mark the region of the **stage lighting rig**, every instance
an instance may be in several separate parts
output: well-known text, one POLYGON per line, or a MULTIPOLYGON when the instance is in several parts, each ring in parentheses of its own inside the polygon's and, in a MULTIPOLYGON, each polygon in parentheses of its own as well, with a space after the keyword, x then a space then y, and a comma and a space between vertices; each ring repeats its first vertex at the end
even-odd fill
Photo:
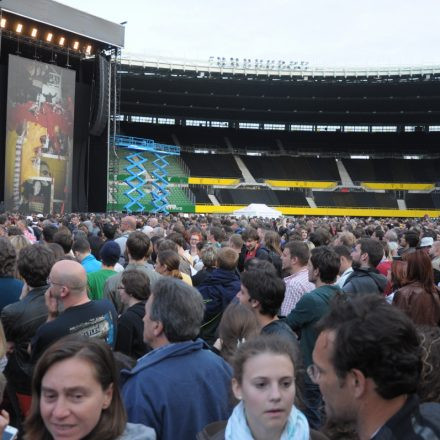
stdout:
POLYGON ((93 42, 87 39, 74 34, 51 27, 51 26, 21 17, 2 11, 0 21, 0 27, 2 31, 2 36, 9 39, 20 41, 20 44, 29 44, 34 46, 39 50, 45 50, 58 52, 79 57, 89 56, 93 55, 94 47, 93 42))

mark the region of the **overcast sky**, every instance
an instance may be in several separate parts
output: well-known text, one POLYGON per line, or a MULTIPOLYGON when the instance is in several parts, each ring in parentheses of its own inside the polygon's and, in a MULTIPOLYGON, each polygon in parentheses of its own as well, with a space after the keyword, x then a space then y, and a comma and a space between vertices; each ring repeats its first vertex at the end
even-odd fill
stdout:
POLYGON ((68 5, 118 23, 126 21, 126 41, 125 52, 135 53, 148 58, 182 58, 207 61, 210 56, 268 59, 291 61, 307 61, 314 66, 381 66, 404 65, 440 65, 440 0, 328 0, 155 0, 58 0, 68 5))

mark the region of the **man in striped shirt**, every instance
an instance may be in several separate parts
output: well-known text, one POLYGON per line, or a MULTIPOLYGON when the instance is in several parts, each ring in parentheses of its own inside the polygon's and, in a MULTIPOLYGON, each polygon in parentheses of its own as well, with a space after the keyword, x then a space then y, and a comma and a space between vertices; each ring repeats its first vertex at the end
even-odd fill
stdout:
POLYGON ((284 270, 291 274, 283 279, 286 285, 285 297, 280 310, 281 316, 286 316, 295 308, 296 304, 301 298, 303 294, 315 289, 315 285, 308 280, 308 271, 307 266, 310 255, 310 252, 307 244, 301 241, 289 241, 285 246, 281 257, 283 270, 284 270))

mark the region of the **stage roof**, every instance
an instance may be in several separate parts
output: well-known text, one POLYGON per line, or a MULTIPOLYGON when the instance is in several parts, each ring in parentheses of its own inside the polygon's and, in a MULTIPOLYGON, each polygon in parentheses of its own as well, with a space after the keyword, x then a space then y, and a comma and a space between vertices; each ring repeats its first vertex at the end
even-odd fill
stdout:
POLYGON ((124 26, 118 24, 70 7, 52 0, 40 0, 36 1, 22 0, 1 0, 0 5, 1 9, 12 13, 21 16, 43 23, 80 35, 84 36, 103 43, 118 47, 124 47, 124 40, 125 30, 124 26))

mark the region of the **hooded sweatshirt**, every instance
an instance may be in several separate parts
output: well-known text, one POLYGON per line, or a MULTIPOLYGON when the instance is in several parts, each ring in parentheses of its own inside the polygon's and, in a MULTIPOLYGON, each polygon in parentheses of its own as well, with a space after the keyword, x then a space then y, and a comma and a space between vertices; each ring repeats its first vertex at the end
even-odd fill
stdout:
POLYGON ((205 302, 205 313, 204 322, 208 321, 217 314, 222 313, 227 306, 240 290, 240 278, 237 271, 224 270, 219 268, 214 270, 207 279, 202 282, 197 288, 201 294, 205 302))

